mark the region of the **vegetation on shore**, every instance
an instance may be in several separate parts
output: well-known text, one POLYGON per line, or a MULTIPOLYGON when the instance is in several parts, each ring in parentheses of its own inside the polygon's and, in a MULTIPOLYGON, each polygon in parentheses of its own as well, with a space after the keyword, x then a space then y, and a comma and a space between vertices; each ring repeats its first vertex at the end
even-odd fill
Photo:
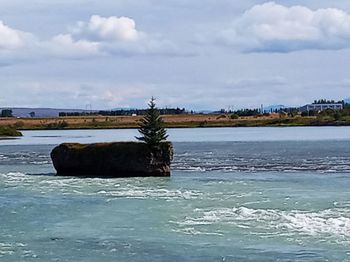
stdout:
POLYGON ((0 126, 0 137, 17 137, 22 136, 22 133, 18 131, 13 127, 7 126, 0 126))
MULTIPOLYGON (((221 114, 219 115, 172 115, 162 116, 165 128, 194 128, 217 127, 254 127, 277 126, 350 126, 350 116, 345 116, 337 119, 333 116, 326 115, 318 116, 293 116, 274 114, 267 116, 237 117, 232 117, 231 114, 221 114)), ((135 116, 137 117, 76 117, 54 118, 44 118, 40 119, 26 118, 19 119, 13 118, 0 121, 0 125, 11 126, 13 130, 56 130, 79 129, 116 129, 139 128, 139 122, 143 117, 135 116)))
MULTIPOLYGON (((337 111, 329 109, 321 112, 317 112, 299 113, 292 111, 287 112, 283 111, 278 112, 261 114, 257 112, 252 115, 246 115, 247 111, 237 112, 242 114, 241 116, 233 112, 229 113, 211 114, 190 114, 162 115, 164 128, 189 128, 212 127, 253 127, 276 126, 350 126, 350 105, 345 105, 343 110, 337 111)), ((7 128, 10 125, 12 130, 47 130, 70 129, 111 129, 138 128, 144 116, 68 116, 70 117, 50 118, 1 118, 0 125, 7 128)))

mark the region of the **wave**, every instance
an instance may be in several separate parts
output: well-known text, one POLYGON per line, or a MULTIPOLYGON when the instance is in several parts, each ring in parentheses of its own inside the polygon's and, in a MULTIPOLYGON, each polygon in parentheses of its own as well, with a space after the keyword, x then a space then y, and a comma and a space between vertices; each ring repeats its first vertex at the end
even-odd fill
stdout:
POLYGON ((347 162, 342 159, 338 159, 331 161, 323 159, 304 162, 294 161, 275 161, 264 159, 251 158, 239 159, 227 158, 223 159, 217 156, 209 159, 204 159, 200 157, 196 158, 175 157, 175 160, 172 164, 172 169, 176 171, 189 172, 210 172, 214 171, 229 172, 307 172, 330 173, 335 173, 339 172, 346 173, 350 173, 350 158, 347 162))
POLYGON ((184 227, 222 225, 233 226, 239 228, 249 229, 253 232, 263 235, 288 235, 292 236, 296 234, 307 236, 322 236, 326 238, 333 238, 342 242, 350 244, 350 216, 349 209, 330 209, 311 212, 296 210, 288 211, 284 211, 276 209, 253 209, 245 207, 238 207, 236 208, 220 208, 212 210, 198 209, 194 210, 195 216, 191 217, 187 217, 182 221, 176 222, 180 227, 184 227))
POLYGON ((146 199, 165 199, 163 200, 194 199, 200 197, 203 193, 195 190, 181 189, 173 189, 165 188, 162 183, 162 180, 158 178, 126 178, 112 179, 90 178, 75 178, 48 176, 43 180, 41 176, 25 174, 18 172, 14 173, 0 174, 0 184, 7 186, 15 187, 19 188, 24 187, 30 187, 31 190, 36 190, 45 193, 51 192, 60 193, 67 195, 73 195, 100 196, 111 198, 123 198, 146 199))
POLYGON ((110 191, 106 191, 104 190, 97 192, 97 194, 109 197, 121 197, 125 198, 144 199, 154 198, 161 199, 171 200, 184 199, 191 199, 198 198, 202 193, 190 190, 169 190, 165 189, 135 188, 119 188, 121 189, 110 191))
POLYGON ((9 258, 12 256, 17 255, 15 256, 19 255, 23 258, 29 259, 36 258, 38 257, 33 250, 28 250, 27 245, 28 244, 25 244, 20 242, 16 242, 6 243, 0 242, 0 258, 2 257, 9 258))
POLYGON ((49 154, 45 154, 37 152, 11 152, 7 153, 2 153, 0 156, 0 164, 13 165, 13 166, 22 165, 31 165, 29 164, 38 165, 46 165, 51 163, 51 159, 49 154))
MULTIPOLYGON (((179 143, 175 145, 175 153, 174 160, 172 164, 172 170, 183 172, 248 172, 252 173, 263 172, 293 172, 342 173, 350 173, 350 156, 339 145, 329 144, 324 145, 316 143, 308 144, 305 146, 286 143, 280 144, 270 143, 264 144, 250 143, 236 144, 206 143, 202 144, 194 143, 190 145, 179 143)), ((8 149, 0 154, 0 164, 15 166, 23 165, 50 166, 52 162, 48 148, 27 148, 22 150, 8 149)))

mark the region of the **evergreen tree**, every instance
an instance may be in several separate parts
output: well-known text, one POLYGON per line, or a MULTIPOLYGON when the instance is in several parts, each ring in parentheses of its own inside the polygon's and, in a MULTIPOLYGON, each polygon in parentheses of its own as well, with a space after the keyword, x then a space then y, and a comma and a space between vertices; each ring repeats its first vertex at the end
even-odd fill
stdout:
POLYGON ((160 111, 156 108, 155 99, 152 97, 149 103, 149 107, 144 118, 141 121, 139 131, 142 136, 140 137, 136 137, 138 140, 143 141, 152 149, 155 149, 161 142, 166 140, 168 136, 166 130, 163 126, 164 126, 164 123, 160 115, 160 111))

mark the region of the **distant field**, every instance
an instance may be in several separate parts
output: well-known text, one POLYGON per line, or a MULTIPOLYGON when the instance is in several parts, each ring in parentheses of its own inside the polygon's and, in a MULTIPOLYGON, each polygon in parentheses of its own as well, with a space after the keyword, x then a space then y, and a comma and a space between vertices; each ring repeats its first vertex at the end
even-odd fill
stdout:
MULTIPOLYGON (((277 114, 271 114, 270 116, 248 117, 235 119, 231 119, 230 115, 205 115, 199 114, 197 115, 166 115, 162 116, 166 126, 170 128, 174 127, 222 127, 267 126, 310 126, 333 125, 350 125, 350 121, 346 119, 342 121, 333 121, 321 120, 314 117, 296 117, 292 118, 286 117, 281 117, 277 114)), ((41 118, 0 118, 0 126, 12 126, 20 130, 54 129, 90 129, 113 128, 137 128, 140 120, 143 116, 112 116, 108 117, 104 116, 82 116, 80 117, 41 118)))

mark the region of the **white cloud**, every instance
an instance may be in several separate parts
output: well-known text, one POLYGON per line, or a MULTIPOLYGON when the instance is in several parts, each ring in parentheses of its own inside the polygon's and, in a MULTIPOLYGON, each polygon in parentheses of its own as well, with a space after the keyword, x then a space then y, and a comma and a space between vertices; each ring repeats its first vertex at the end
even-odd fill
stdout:
POLYGON ((78 108, 85 108, 86 104, 91 104, 94 109, 105 109, 121 107, 135 106, 134 102, 139 106, 143 106, 142 102, 149 98, 150 91, 151 87, 146 84, 132 83, 119 83, 117 84, 109 82, 93 81, 87 84, 76 81, 67 81, 63 80, 57 81, 48 80, 30 81, 21 81, 12 81, 3 83, 2 90, 6 99, 2 101, 0 96, 0 101, 3 105, 20 105, 25 107, 29 107, 35 105, 41 107, 50 107, 61 108, 66 107, 75 109, 78 108), (22 94, 19 97, 18 93, 22 94))
POLYGON ((133 19, 126 17, 118 17, 114 16, 108 17, 104 17, 96 15, 90 16, 89 22, 80 21, 73 27, 70 28, 70 34, 65 36, 71 38, 72 42, 84 42, 87 46, 88 42, 92 45, 97 46, 99 51, 106 54, 125 55, 138 55, 140 54, 145 55, 149 54, 154 55, 173 55, 177 53, 176 47, 170 41, 166 40, 159 36, 150 35, 136 29, 136 23, 133 19))
POLYGON ((0 21, 0 59, 4 61, 8 61, 12 62, 22 60, 39 60, 43 58, 77 59, 97 56, 118 55, 178 55, 177 49, 171 42, 159 36, 152 36, 136 29, 136 23, 133 19, 126 17, 104 17, 93 14, 88 22, 78 21, 75 27, 70 28, 69 33, 62 33, 54 36, 48 39, 42 39, 28 32, 25 32, 11 28, 0 21))
POLYGON ((141 39, 145 34, 137 30, 135 21, 133 19, 126 17, 118 17, 114 16, 108 17, 102 17, 98 15, 92 15, 88 23, 82 22, 83 21, 78 22, 76 27, 72 29, 73 34, 79 34, 85 36, 94 40, 96 39, 102 41, 127 41, 125 42, 133 41, 137 41, 141 39))
POLYGON ((72 35, 64 34, 57 35, 48 40, 41 40, 34 35, 28 32, 24 32, 10 27, 6 25, 0 20, 0 59, 3 61, 8 61, 15 62, 13 61, 33 60, 40 59, 44 57, 54 57, 77 58, 85 56, 95 55, 99 53, 98 46, 96 43, 82 40, 75 40, 70 36, 72 35))
POLYGON ((98 43, 86 41, 87 40, 74 40, 71 35, 67 34, 61 34, 52 38, 47 44, 48 49, 50 53, 57 56, 70 57, 81 57, 95 55, 100 55, 99 47, 98 43))
POLYGON ((0 21, 0 51, 7 50, 12 50, 17 49, 24 46, 25 44, 25 38, 28 37, 28 34, 12 28, 6 25, 5 25, 3 21, 0 21))
POLYGON ((287 52, 306 49, 340 49, 350 47, 350 14, 342 10, 333 8, 312 10, 303 6, 296 6, 288 7, 271 2, 260 5, 256 5, 248 10, 233 23, 230 28, 224 30, 220 33, 219 40, 224 44, 237 47, 246 52, 259 52, 263 51, 270 52, 287 52))

